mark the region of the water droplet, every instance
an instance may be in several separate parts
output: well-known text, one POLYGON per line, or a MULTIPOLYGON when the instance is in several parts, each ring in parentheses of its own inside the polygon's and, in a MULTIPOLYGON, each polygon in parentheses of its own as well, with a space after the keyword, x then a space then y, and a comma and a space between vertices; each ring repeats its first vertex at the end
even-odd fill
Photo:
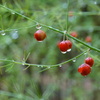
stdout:
POLYGON ((63 52, 61 51, 62 54, 66 54, 67 51, 63 52))
POLYGON ((48 66, 48 68, 51 68, 51 66, 48 66))
POLYGON ((39 67, 40 67, 40 65, 36 66, 39 67))
POLYGON ((59 65, 59 67, 62 67, 62 65, 59 65))
POLYGON ((13 39, 17 39, 19 37, 18 32, 19 31, 15 30, 11 32, 11 36, 13 39))
POLYGON ((72 49, 68 49, 67 52, 70 52, 71 50, 72 49))
POLYGON ((3 36, 7 34, 4 32, 1 33, 2 37, 3 36))
POLYGON ((37 41, 40 42, 44 42, 42 41, 37 41))
POLYGON ((87 55, 87 53, 84 53, 84 55, 87 55))
POLYGON ((22 65, 25 65, 25 62, 23 62, 22 65))
POLYGON ((94 3, 95 4, 97 4, 96 0, 94 3))
POLYGON ((67 32, 66 30, 63 31, 65 35, 67 32))
POLYGON ((36 28, 40 30, 42 27, 43 26, 37 26, 36 28))
POLYGON ((50 29, 52 29, 52 26, 49 26, 50 29))
POLYGON ((73 62, 76 62, 76 57, 74 60, 73 58, 73 62))
POLYGON ((35 24, 37 25, 36 28, 40 30, 42 27, 39 23, 35 24))
POLYGON ((15 14, 15 12, 12 12, 12 14, 15 14))

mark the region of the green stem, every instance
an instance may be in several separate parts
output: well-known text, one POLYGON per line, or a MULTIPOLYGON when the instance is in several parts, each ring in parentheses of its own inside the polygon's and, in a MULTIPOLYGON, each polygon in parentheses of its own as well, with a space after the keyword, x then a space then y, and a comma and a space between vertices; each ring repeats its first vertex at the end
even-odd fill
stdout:
POLYGON ((22 65, 35 66, 39 66, 43 67, 41 66, 45 67, 49 67, 47 66, 53 67, 57 67, 57 66, 65 64, 72 61, 77 58, 78 58, 88 51, 88 50, 84 52, 83 52, 77 56, 73 57, 73 58, 61 63, 53 65, 42 65, 34 64, 24 63, 23 65, 23 62, 19 62, 17 61, 4 59, 0 59, 0 61, 3 61, 13 63, 22 65))
POLYGON ((69 0, 67 2, 67 5, 68 3, 67 8, 66 19, 66 29, 68 32, 68 19, 69 7, 69 0))
MULTIPOLYGON (((100 49, 99 49, 95 47, 91 46, 84 42, 68 34, 66 34, 67 36, 78 42, 91 49, 92 50, 99 52, 100 52, 100 49)), ((54 31, 58 32, 62 34, 64 34, 64 32, 50 26, 48 26, 41 24, 41 25, 50 29, 54 31)))
MULTIPOLYGON (((94 47, 89 45, 86 43, 76 38, 71 36, 72 35, 67 34, 66 35, 74 40, 75 40, 80 43, 89 48, 95 51, 100 52, 100 49, 94 47)), ((7 7, 0 4, 0 6, 10 11, 12 11, 17 14, 23 17, 24 18, 25 18, 32 21, 36 23, 38 23, 38 22, 30 18, 25 16, 26 15, 23 15, 7 7)), ((56 29, 50 26, 49 26, 39 23, 40 25, 48 28, 54 31, 58 32, 62 34, 64 34, 64 32, 59 30, 60 29, 56 29)))

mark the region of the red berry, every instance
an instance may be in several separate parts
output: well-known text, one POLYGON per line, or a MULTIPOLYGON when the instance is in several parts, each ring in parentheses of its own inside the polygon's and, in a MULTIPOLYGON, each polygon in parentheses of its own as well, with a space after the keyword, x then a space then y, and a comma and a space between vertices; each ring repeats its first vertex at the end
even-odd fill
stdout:
POLYGON ((72 17, 74 12, 73 11, 69 11, 69 14, 67 14, 71 17, 72 17))
POLYGON ((78 72, 82 74, 81 75, 85 76, 89 74, 91 72, 91 68, 90 65, 84 63, 84 65, 83 63, 80 67, 79 65, 78 72))
POLYGON ((69 40, 64 41, 69 45, 69 48, 67 49, 71 49, 72 47, 72 42, 69 40))
POLYGON ((78 72, 81 73, 82 73, 82 70, 84 65, 82 63, 82 65, 78 67, 78 72))
POLYGON ((58 46, 61 52, 65 52, 66 53, 69 47, 68 43, 65 42, 67 41, 62 41, 58 43, 58 46))
POLYGON ((93 58, 89 57, 85 59, 85 63, 91 66, 92 67, 94 63, 94 62, 93 58))
POLYGON ((78 36, 77 32, 73 31, 73 33, 72 31, 70 35, 74 37, 77 37, 78 36))
POLYGON ((46 33, 44 31, 40 30, 36 31, 34 34, 34 38, 38 41, 43 41, 46 37, 46 33))
POLYGON ((85 39, 86 42, 92 42, 92 40, 91 36, 87 36, 85 39))

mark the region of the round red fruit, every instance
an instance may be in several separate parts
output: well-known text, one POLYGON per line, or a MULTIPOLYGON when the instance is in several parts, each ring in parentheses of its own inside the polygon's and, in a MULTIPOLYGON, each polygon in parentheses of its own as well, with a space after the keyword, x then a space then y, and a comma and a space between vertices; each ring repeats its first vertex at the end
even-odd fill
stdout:
POLYGON ((78 72, 82 74, 81 75, 85 76, 89 74, 91 72, 91 68, 90 65, 83 63, 85 64, 80 65, 78 69, 78 72))
POLYGON ((67 49, 71 49, 72 47, 72 42, 69 40, 64 41, 69 45, 69 48, 67 49))
POLYGON ((58 48, 59 46, 60 51, 65 52, 67 51, 69 47, 68 43, 65 42, 67 41, 62 41, 58 43, 58 48))
POLYGON ((71 17, 75 15, 73 14, 74 12, 73 11, 69 11, 68 15, 71 17))
POLYGON ((86 42, 92 42, 92 40, 91 36, 87 36, 85 39, 86 42))
POLYGON ((91 66, 92 67, 94 63, 94 62, 93 58, 89 57, 85 59, 85 63, 91 66))
POLYGON ((73 33, 72 31, 70 35, 74 37, 77 37, 78 36, 77 32, 73 31, 73 33))
POLYGON ((46 33, 44 31, 40 30, 36 31, 34 34, 34 38, 38 41, 43 41, 46 37, 46 33))

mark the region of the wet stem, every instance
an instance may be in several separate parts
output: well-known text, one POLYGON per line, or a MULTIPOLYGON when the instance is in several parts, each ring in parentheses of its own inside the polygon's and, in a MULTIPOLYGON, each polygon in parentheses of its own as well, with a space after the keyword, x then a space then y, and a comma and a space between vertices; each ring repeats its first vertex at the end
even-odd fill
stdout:
MULTIPOLYGON (((65 34, 65 32, 64 31, 60 31, 59 29, 54 28, 50 26, 45 25, 34 20, 28 17, 13 10, 7 7, 0 4, 0 6, 10 11, 11 12, 13 12, 22 17, 29 20, 33 21, 35 24, 36 26, 36 23, 39 23, 39 25, 43 26, 52 30, 56 32, 60 33, 64 35, 63 39, 65 39, 66 36, 78 42, 79 43, 80 43, 92 50, 99 52, 100 52, 100 49, 94 47, 89 45, 82 41, 74 37, 73 37, 69 34, 65 34)), ((53 65, 39 65, 40 66, 47 66, 54 67, 65 64, 71 61, 73 61, 74 58, 77 58, 81 56, 86 52, 88 51, 86 51, 82 53, 75 57, 74 57, 71 59, 67 61, 63 62, 59 64, 53 65)), ((10 60, 0 59, 0 61, 3 61, 12 62, 16 64, 23 64, 23 62, 19 62, 10 60)), ((39 66, 37 65, 39 64, 32 64, 24 63, 24 65, 33 66, 39 66)), ((66 22, 67 26, 66 24, 67 32, 68 30, 68 10, 67 12, 67 24, 66 22)), ((69 7, 69 4, 68 5, 69 7)), ((68 32, 68 33, 69 33, 70 32, 68 32)))
MULTIPOLYGON (((10 11, 12 11, 18 15, 22 17, 32 21, 36 24, 39 23, 40 25, 50 29, 54 31, 59 33, 64 34, 64 32, 59 30, 60 29, 53 28, 53 27, 42 24, 28 17, 17 12, 7 7, 0 4, 0 6, 10 11)), ((71 36, 72 35, 66 34, 67 37, 68 35, 68 37, 73 39, 74 40, 75 40, 80 43, 89 48, 92 50, 99 52, 100 52, 100 49, 94 47, 89 45, 82 41, 76 38, 71 36)))
MULTIPOLYGON (((40 65, 36 64, 24 63, 24 65, 28 65, 27 66, 24 70, 25 70, 31 66, 38 67, 40 66, 41 68, 42 66, 48 69, 48 66, 51 68, 54 67, 59 67, 59 65, 63 65, 76 59, 83 55, 85 54, 83 53, 85 53, 89 50, 85 50, 87 51, 83 52, 80 54, 74 57, 73 58, 61 63, 53 65, 40 65)), ((5 59, 0 59, 0 61, 3 61, 16 64, 23 65, 23 63, 23 62, 14 61, 5 59)))

